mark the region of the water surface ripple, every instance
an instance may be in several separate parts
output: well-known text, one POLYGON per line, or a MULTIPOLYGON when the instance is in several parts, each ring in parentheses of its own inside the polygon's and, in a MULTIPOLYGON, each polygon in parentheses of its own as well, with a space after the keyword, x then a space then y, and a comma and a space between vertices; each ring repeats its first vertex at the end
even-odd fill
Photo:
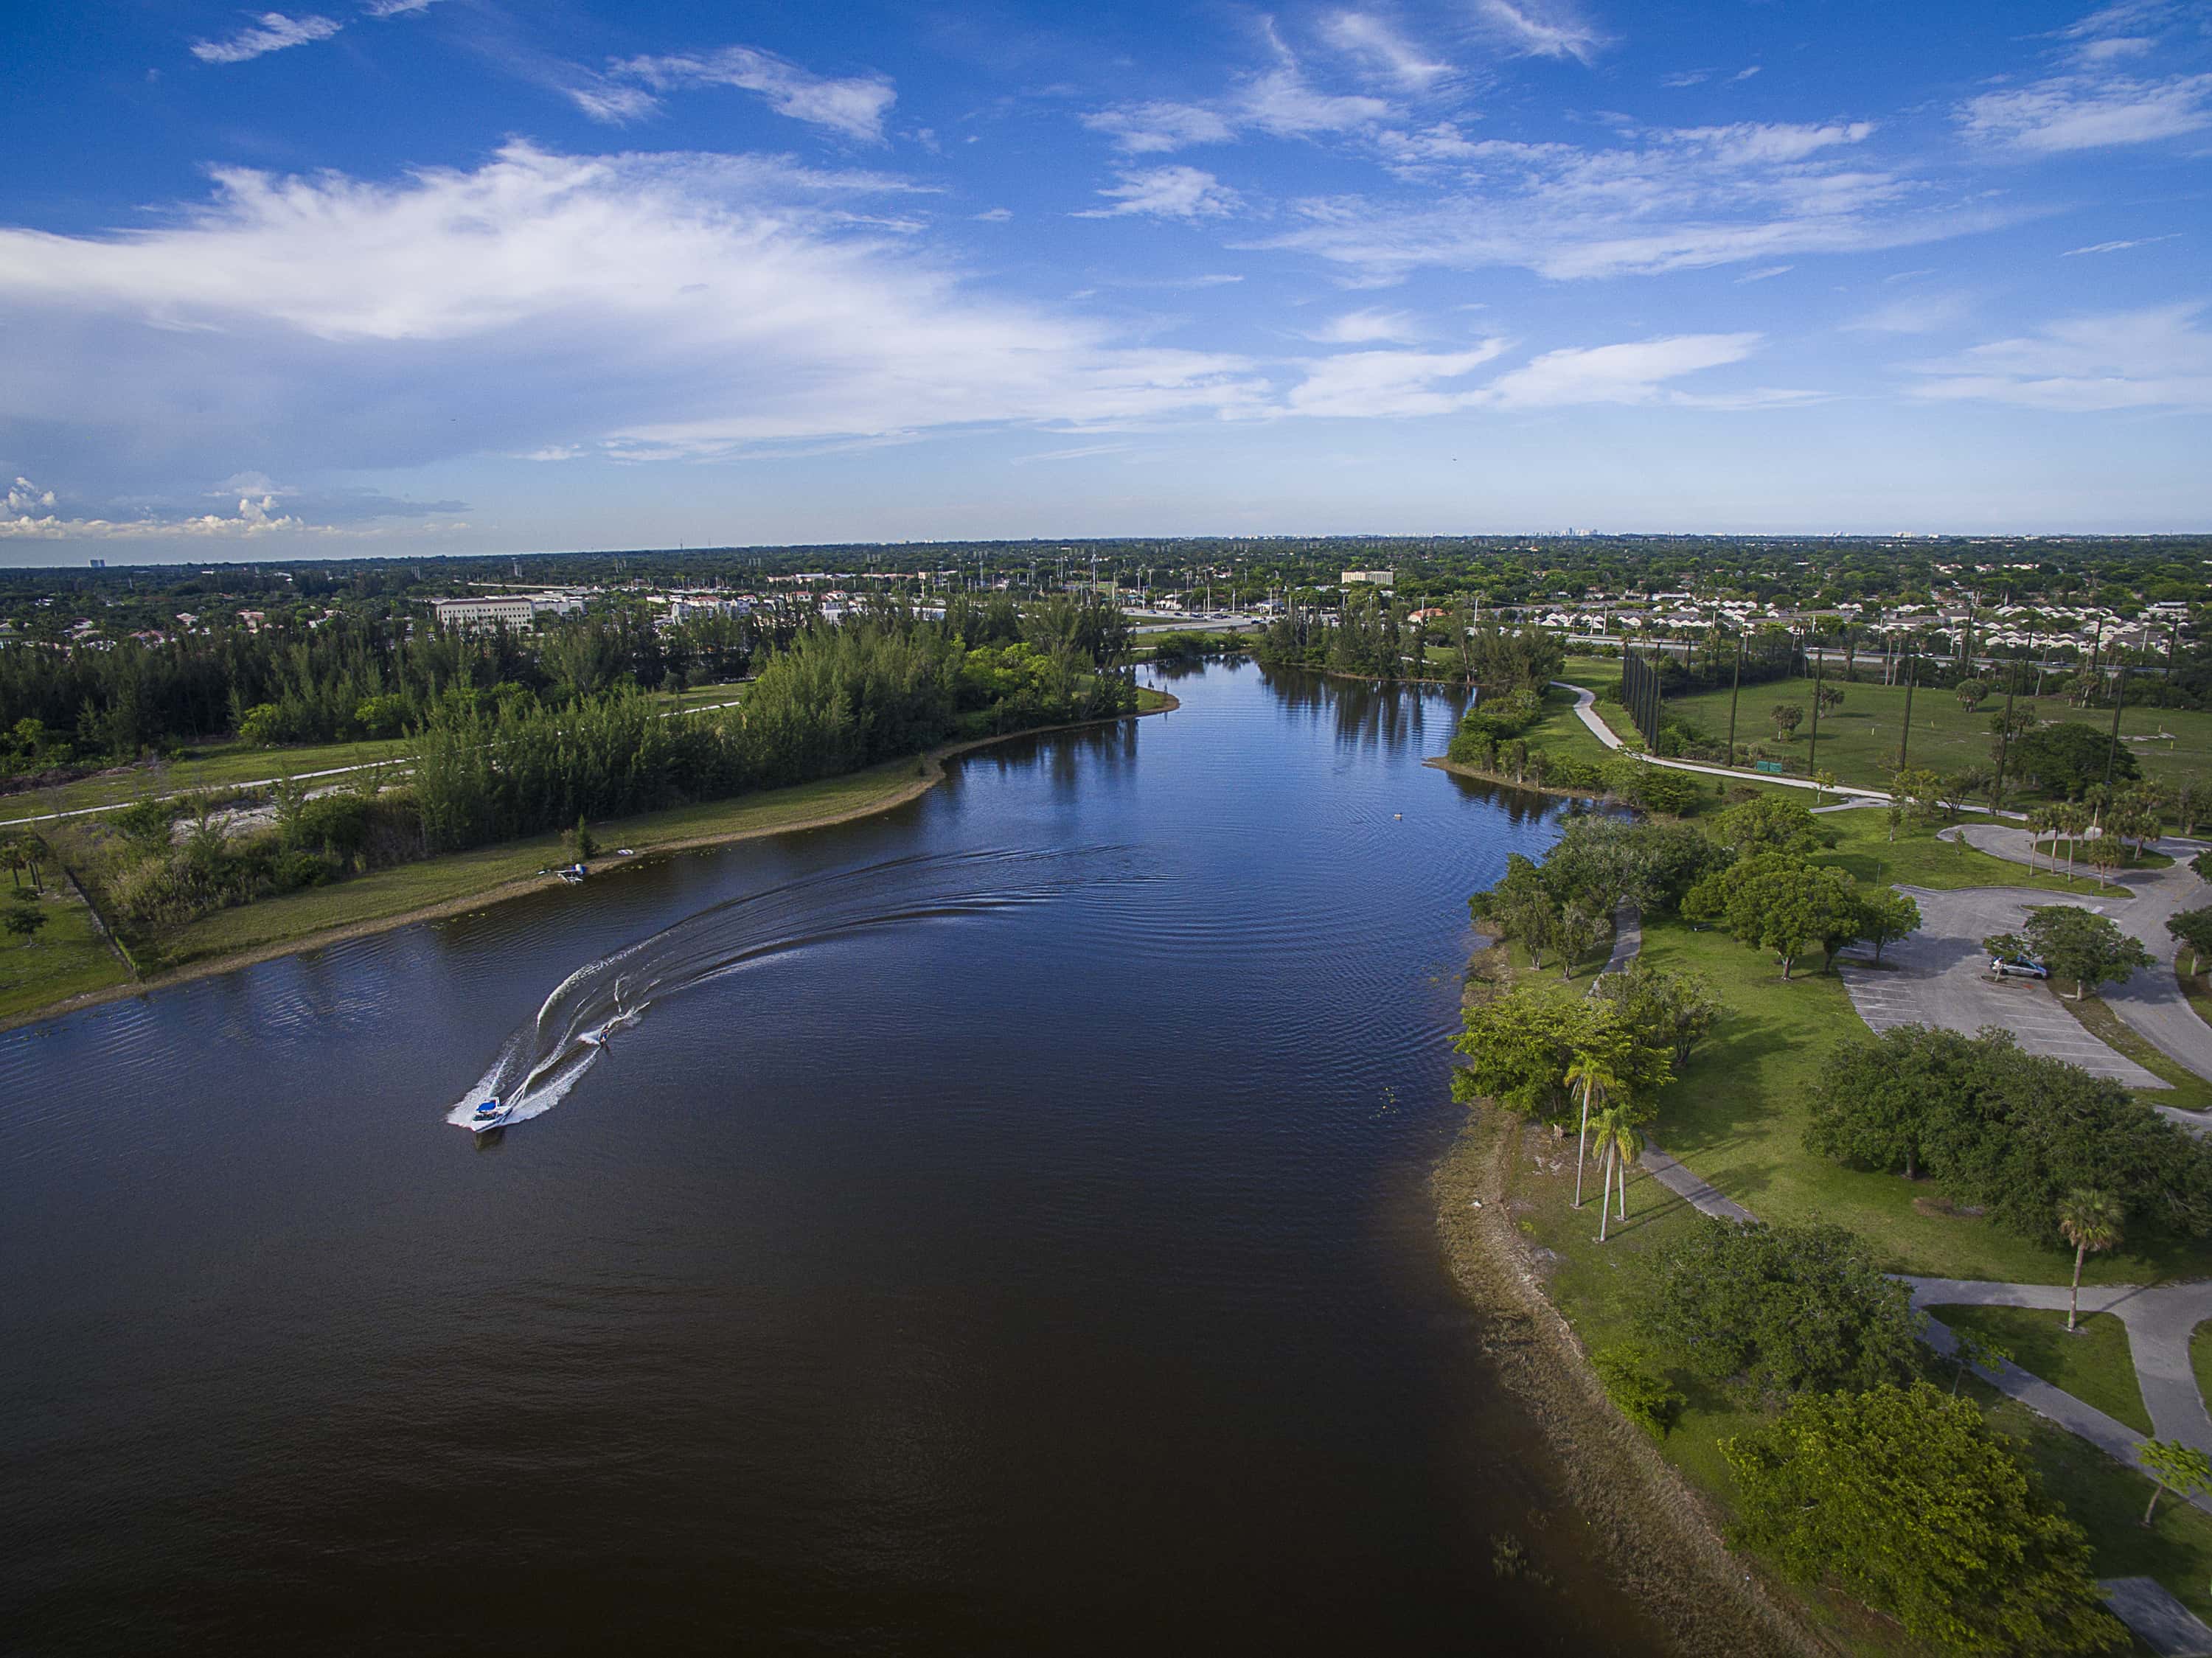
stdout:
POLYGON ((1599 1575, 1528 1420, 1494 1388, 1481 1336, 1437 1260, 1424 1181, 1457 1122, 1444 1087, 1471 890, 1557 833, 1550 803, 1491 793, 1425 768, 1458 713, 1450 698, 1241 666, 1176 675, 1170 715, 979 750, 921 800, 866 822, 627 869, 586 884, 200 981, 0 1037, 0 1645, 28 1652, 1092 1651, 1230 1643, 1284 1651, 1650 1652, 1659 1637, 1599 1575), (480 1090, 520 1090, 528 1118, 479 1143, 447 1123, 480 1090), (1492 1544, 1510 1533, 1543 1575, 1500 1580, 1492 1544))

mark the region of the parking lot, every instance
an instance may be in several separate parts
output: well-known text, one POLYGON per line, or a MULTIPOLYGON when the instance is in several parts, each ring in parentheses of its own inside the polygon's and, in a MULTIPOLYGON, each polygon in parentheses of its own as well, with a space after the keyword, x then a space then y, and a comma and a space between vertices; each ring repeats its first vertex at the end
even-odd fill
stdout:
MULTIPOLYGON (((1838 964, 1854 1005, 1869 1027, 1878 1031, 1908 1023, 1945 1028, 1971 1035, 1989 1025, 2010 1030, 2024 1050, 2069 1061, 2136 1089, 2161 1089, 2169 1085, 2087 1032, 2057 1001, 2051 987, 2033 979, 1991 980, 1979 940, 1992 934, 2017 931, 2026 920, 2028 896, 2008 888, 1940 891, 1905 887, 1921 909, 1923 930, 1886 950, 1881 969, 1838 964)), ((2125 898, 2082 902, 2083 907, 2120 920, 2124 913, 2125 898)), ((2069 901, 2038 892, 2032 896, 2037 905, 2069 901)))

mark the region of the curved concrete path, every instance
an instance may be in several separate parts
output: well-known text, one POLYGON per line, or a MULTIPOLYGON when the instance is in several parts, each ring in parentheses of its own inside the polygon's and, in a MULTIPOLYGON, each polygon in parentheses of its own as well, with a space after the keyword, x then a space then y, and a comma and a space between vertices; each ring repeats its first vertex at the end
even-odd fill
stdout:
MULTIPOLYGON (((2159 1439, 2178 1441, 2212 1454, 2212 1421, 2197 1383, 2190 1354, 2191 1337, 2198 1324, 2212 1319, 2212 1279, 2154 1286, 2122 1285, 2083 1286, 2080 1298, 2081 1313, 2111 1313, 2124 1324, 2143 1404, 2159 1439)), ((1908 1278, 1916 1307, 1960 1305, 2023 1307, 2063 1312, 2069 1303, 2068 1286, 1908 1278)), ((2008 1388, 2034 1409, 2131 1464, 2142 1435, 2045 1382, 2019 1372, 2047 1398, 2039 1400, 2008 1388)), ((2212 1513, 2212 1496, 2199 1496, 2197 1504, 2212 1513)))
MULTIPOLYGON (((2166 920, 2180 912, 2212 904, 2212 888, 2188 867, 2188 860, 2204 848, 2204 842, 2168 838, 2154 843, 2154 849, 2175 859, 2172 867, 2161 870, 2121 870, 2113 878, 2127 895, 2127 902, 2112 917, 2153 955, 2153 965, 2140 969, 2124 984, 2105 987, 2100 993, 2118 1016, 2160 1051, 2198 1076, 2212 1080, 2212 1027, 2191 1008, 2174 977, 2179 944, 2166 930, 2166 920)), ((2002 825, 1972 824, 1942 832, 1962 836, 1974 848, 2016 862, 2047 867, 2051 860, 2031 853, 2032 837, 2027 830, 2002 825)))
MULTIPOLYGON (((1811 780, 1753 773, 1727 767, 1646 755, 1641 756, 1646 763, 1670 769, 1811 790, 1822 792, 1811 780)), ((1576 713, 1585 727, 1608 750, 1620 750, 1625 743, 1595 712, 1595 693, 1568 681, 1550 681, 1553 687, 1571 691, 1577 696, 1576 713)), ((1887 805, 1891 798, 1884 792, 1856 788, 1835 793, 1849 793, 1856 803, 1887 805)))
MULTIPOLYGON (((2110 1312, 2123 1319, 2142 1398, 2157 1438, 2179 1441, 2212 1454, 2212 1418, 2197 1383, 2189 1347, 2196 1326, 2212 1318, 2212 1279, 2161 1285, 2100 1285, 2082 1289, 2079 1303, 2081 1312, 2110 1312)), ((1993 1369, 1974 1368, 1980 1379, 2130 1467, 2140 1468, 2141 1433, 2008 1361, 1993 1369)), ((1944 1305, 1996 1305, 2065 1309, 2070 1292, 2067 1285, 2030 1284, 1905 1277, 1916 1309, 1944 1305)), ((1646 1134, 1638 1167, 1702 1213, 1731 1222, 1756 1222, 1757 1217, 1664 1152, 1646 1134)), ((1640 914, 1625 903, 1615 911, 1616 938, 1605 971, 1620 972, 1641 951, 1640 914)), ((1956 1333, 1930 1315, 1923 1337, 1936 1351, 1948 1357, 1956 1351, 1956 1333)), ((2212 1492, 2197 1492, 2187 1500, 2212 1515, 2212 1492)), ((1978 889, 1979 894, 2009 895, 2014 889, 1978 889)))

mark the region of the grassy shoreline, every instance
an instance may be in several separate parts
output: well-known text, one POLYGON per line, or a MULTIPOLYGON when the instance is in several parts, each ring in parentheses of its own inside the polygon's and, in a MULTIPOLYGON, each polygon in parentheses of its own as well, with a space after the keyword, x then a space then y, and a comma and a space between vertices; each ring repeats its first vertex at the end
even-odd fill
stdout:
MULTIPOLYGON (((547 835, 397 866, 336 884, 212 913, 181 929, 172 940, 175 965, 141 981, 116 982, 12 1009, 0 998, 0 1032, 263 962, 428 920, 473 911, 558 884, 550 869, 569 859, 558 835, 547 835)), ((992 744, 1119 722, 1180 707, 1170 694, 1143 689, 1136 714, 963 740, 840 777, 596 825, 593 831, 605 844, 635 847, 640 856, 602 864, 601 873, 643 865, 655 857, 830 826, 891 810, 921 796, 944 779, 945 762, 992 744)), ((0 970, 18 953, 0 951, 0 970)))

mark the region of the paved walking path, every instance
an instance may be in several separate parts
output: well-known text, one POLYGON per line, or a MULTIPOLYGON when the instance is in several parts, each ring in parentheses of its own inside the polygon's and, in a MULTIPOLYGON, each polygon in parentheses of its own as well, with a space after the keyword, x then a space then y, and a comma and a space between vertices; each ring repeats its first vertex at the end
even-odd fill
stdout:
MULTIPOLYGON (((1647 755, 1642 756, 1647 764, 1692 773, 1814 790, 1818 793, 1820 787, 1809 780, 1761 774, 1720 766, 1647 755)), ((1607 749, 1619 750, 1624 747, 1623 739, 1595 712, 1595 694, 1585 687, 1555 679, 1552 685, 1574 692, 1577 698, 1576 712, 1583 725, 1607 749)), ((1881 791, 1855 789, 1849 791, 1854 797, 1868 803, 1887 805, 1891 797, 1881 791)))
MULTIPOLYGON (((2182 995, 2173 969, 2179 946, 2165 924, 2176 914, 2212 903, 2212 889, 2187 865, 2206 843, 2176 838, 2155 841, 2154 848, 2175 859, 2169 869, 2121 870, 2114 878, 2127 900, 2113 919, 2154 957, 2153 965, 2139 969, 2124 984, 2105 987, 2099 993, 2117 1015, 2162 1053, 2198 1076, 2212 1080, 2212 1029, 2182 995)), ((1960 835, 1976 848, 2015 862, 2048 868, 2052 859, 2033 853, 2030 831, 2002 825, 1975 824, 1943 831, 1944 836, 1960 835)), ((2102 902, 2124 895, 2100 896, 2102 902)))
MULTIPOLYGON (((2110 1312, 2123 1320, 2142 1400, 2158 1438, 2179 1441, 2212 1454, 2212 1418, 2197 1383, 2189 1346, 2197 1325, 2212 1320, 2212 1279, 2160 1285, 2099 1285, 2081 1291, 2081 1312, 2110 1312)), ((1974 1367, 1980 1379, 2130 1467, 2137 1467, 2141 1433, 2008 1361, 1993 1370, 1974 1367)), ((2065 1309, 2069 1287, 1906 1277, 1915 1309, 1947 1305, 1995 1305, 2065 1309)), ((1757 1217, 1662 1151, 1648 1135, 1638 1159, 1640 1168, 1702 1213, 1731 1222, 1754 1222, 1757 1217)), ((1625 903, 1615 912, 1616 937, 1606 971, 1620 971, 1640 952, 1642 935, 1639 913, 1625 903)), ((1931 1348, 1947 1357, 1956 1351, 1956 1333, 1930 1315, 1923 1333, 1931 1348)), ((1577 710, 1595 728, 1590 694, 1583 691, 1577 710)), ((2188 1500, 2212 1515, 2212 1493, 2199 1492, 2188 1500)), ((1990 833, 2026 837, 2026 831, 1992 828, 1990 833)), ((2005 893, 2010 889, 1978 889, 1976 894, 2005 893)), ((2136 872, 2138 877, 2172 872, 2136 872)))

